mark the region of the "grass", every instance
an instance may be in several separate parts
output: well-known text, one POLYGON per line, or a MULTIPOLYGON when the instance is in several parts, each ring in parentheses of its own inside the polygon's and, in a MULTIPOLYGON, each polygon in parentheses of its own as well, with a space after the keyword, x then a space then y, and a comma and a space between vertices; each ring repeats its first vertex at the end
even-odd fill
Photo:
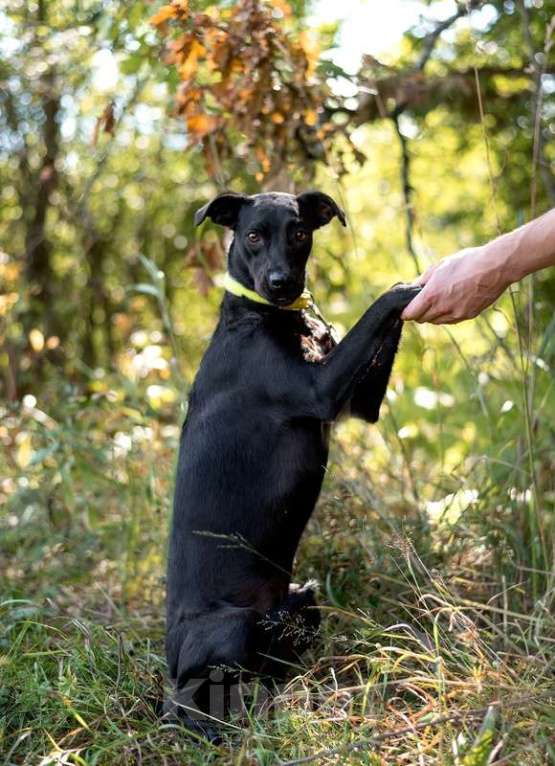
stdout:
MULTIPOLYGON (((154 401, 136 388, 105 380, 91 397, 70 391, 51 417, 29 397, 21 408, 4 412, 0 435, 15 448, 7 452, 1 532, 3 563, 0 647, 0 750, 5 764, 282 764, 286 763, 405 764, 555 764, 555 628, 553 583, 545 573, 529 571, 518 536, 506 522, 525 524, 529 506, 515 493, 509 504, 496 462, 481 461, 473 468, 482 481, 479 498, 461 507, 460 477, 442 475, 433 481, 443 491, 455 489, 439 508, 424 497, 432 481, 415 448, 398 449, 399 424, 385 417, 382 433, 348 423, 339 429, 325 490, 317 512, 305 534, 298 558, 298 580, 318 576, 325 619, 319 642, 271 706, 234 723, 220 747, 197 740, 157 717, 164 684, 163 635, 164 551, 177 437, 177 402, 154 401), (368 438, 375 459, 367 466, 368 438), (534 593, 538 582, 544 583, 540 598, 534 593), (140 400, 153 405, 141 413, 140 400), (412 468, 414 485, 405 479, 412 468), (505 507, 497 507, 504 492, 505 507)), ((512 463, 504 467, 506 481, 519 475, 512 463)))

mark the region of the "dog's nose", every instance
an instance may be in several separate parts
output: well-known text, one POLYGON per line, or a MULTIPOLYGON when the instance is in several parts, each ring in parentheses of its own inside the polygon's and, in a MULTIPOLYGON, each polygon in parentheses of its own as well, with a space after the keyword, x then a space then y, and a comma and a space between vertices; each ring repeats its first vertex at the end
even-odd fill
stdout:
POLYGON ((279 289, 285 287, 289 281, 286 273, 282 271, 277 270, 273 270, 269 272, 267 279, 270 288, 275 289, 279 289))

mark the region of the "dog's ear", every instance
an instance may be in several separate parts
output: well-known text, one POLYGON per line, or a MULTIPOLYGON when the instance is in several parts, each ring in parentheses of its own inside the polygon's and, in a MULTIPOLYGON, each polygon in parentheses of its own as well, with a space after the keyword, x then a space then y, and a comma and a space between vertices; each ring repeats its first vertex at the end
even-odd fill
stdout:
POLYGON ((301 217, 312 229, 316 229, 328 224, 336 215, 343 226, 346 226, 346 220, 344 212, 330 196, 321 192, 315 191, 309 191, 301 194, 297 196, 297 200, 301 217))
POLYGON ((194 223, 198 226, 208 217, 216 223, 233 229, 236 225, 240 211, 243 205, 252 202, 247 195, 239 193, 227 192, 218 196, 201 208, 195 212, 194 223))

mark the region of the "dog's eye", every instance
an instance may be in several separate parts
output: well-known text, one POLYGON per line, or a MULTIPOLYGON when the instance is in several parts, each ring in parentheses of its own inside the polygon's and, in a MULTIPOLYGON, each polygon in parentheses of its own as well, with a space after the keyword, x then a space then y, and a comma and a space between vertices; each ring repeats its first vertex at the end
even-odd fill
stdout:
POLYGON ((295 238, 298 242, 302 242, 306 241, 307 237, 307 232, 301 229, 300 229, 295 232, 295 238))
POLYGON ((247 234, 247 238, 249 242, 253 244, 258 244, 256 243, 260 242, 261 238, 260 234, 254 231, 252 231, 247 234))

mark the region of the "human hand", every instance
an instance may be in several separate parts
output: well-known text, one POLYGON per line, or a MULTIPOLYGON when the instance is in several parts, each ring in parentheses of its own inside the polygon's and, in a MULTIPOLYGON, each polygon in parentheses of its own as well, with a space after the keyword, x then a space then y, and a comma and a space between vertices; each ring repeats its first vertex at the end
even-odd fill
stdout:
POLYGON ((480 247, 466 249, 444 259, 427 270, 415 283, 425 286, 405 309, 400 317, 404 320, 413 320, 421 323, 426 322, 437 324, 452 324, 473 318, 495 301, 509 285, 511 280, 507 278, 504 261, 497 249, 487 245, 480 247))

